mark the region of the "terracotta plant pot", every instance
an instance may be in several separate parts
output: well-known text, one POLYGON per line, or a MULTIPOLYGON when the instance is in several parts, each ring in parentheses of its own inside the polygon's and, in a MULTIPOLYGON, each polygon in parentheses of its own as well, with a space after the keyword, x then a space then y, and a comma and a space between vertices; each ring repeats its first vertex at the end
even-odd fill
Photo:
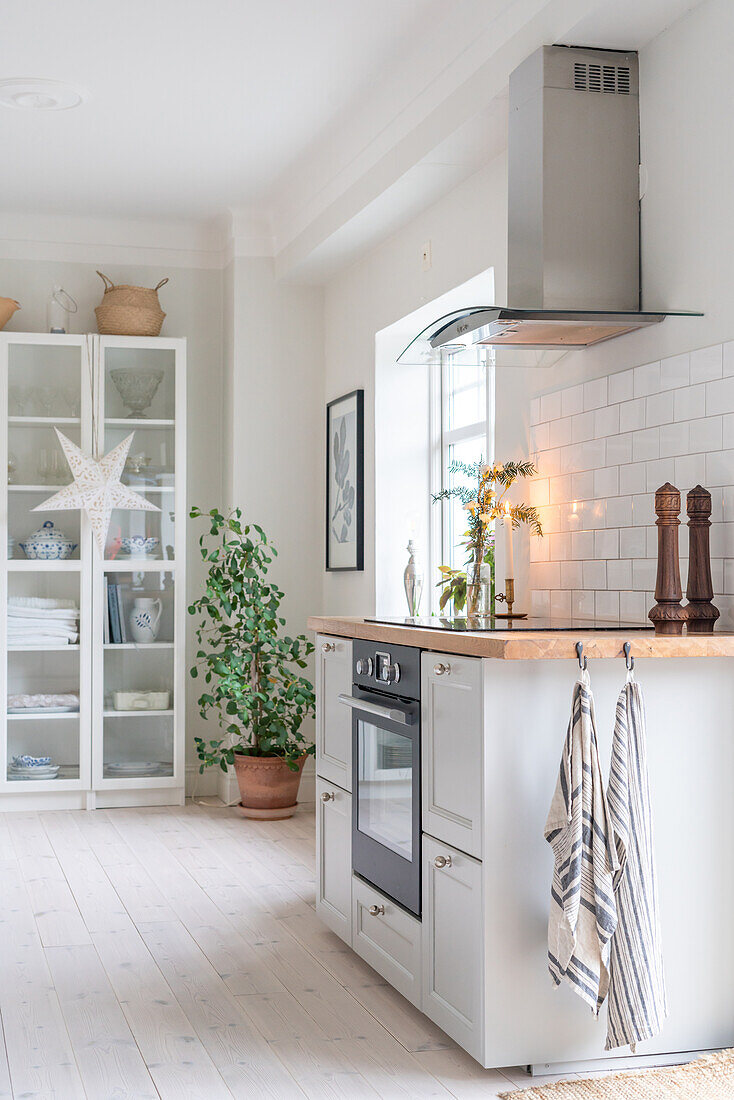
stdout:
POLYGON ((251 756, 235 752, 234 764, 241 795, 240 811, 242 815, 249 818, 273 820, 291 817, 295 811, 301 774, 308 754, 304 754, 297 759, 298 770, 293 772, 283 758, 251 756))
POLYGON ((0 297, 0 329, 4 328, 5 325, 20 307, 19 303, 13 299, 0 297))

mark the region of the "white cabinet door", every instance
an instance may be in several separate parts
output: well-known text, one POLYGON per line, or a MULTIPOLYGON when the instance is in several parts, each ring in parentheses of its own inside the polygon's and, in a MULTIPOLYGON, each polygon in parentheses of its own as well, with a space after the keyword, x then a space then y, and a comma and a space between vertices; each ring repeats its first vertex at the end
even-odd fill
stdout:
POLYGON ((423 830, 473 856, 482 858, 483 699, 483 663, 481 659, 429 652, 423 652, 422 657, 422 818, 423 830))
POLYGON ((338 693, 351 694, 352 674, 352 640, 334 636, 316 635, 316 770, 318 775, 350 792, 352 786, 351 759, 352 711, 338 701, 338 693))
POLYGON ((317 777, 316 783, 317 829, 317 886, 316 909, 322 920, 347 943, 351 945, 352 931, 351 795, 337 786, 317 777))
POLYGON ((397 990, 420 1010, 421 1004, 421 951, 422 929, 421 922, 373 887, 354 875, 353 882, 353 925, 352 948, 356 952, 397 990))
POLYGON ((484 1040, 482 864, 453 848, 423 835, 423 1012, 477 1060, 483 1062, 484 1040))

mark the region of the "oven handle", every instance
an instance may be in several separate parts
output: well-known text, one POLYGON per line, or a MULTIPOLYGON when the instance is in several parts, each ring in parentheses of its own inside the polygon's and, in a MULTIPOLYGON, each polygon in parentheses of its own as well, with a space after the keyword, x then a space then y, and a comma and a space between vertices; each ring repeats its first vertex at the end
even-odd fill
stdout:
POLYGON ((402 725, 413 725, 413 714, 356 698, 341 692, 337 697, 340 703, 353 709, 362 711, 402 725))

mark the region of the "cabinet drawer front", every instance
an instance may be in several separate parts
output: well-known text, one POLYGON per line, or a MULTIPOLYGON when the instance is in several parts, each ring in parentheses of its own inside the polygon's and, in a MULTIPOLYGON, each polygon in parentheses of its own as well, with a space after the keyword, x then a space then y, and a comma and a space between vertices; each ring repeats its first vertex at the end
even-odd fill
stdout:
POLYGON ((483 979, 484 965, 483 930, 482 864, 444 843, 423 835, 423 1012, 479 1061, 483 1059, 484 1037, 483 979))
POLYGON ((421 950, 422 930, 421 923, 375 889, 355 876, 353 880, 353 923, 352 948, 396 989, 417 1007, 421 1005, 421 950), (369 911, 378 908, 378 914, 369 911))
POLYGON ((458 657, 452 654, 425 652, 422 656, 422 821, 424 831, 480 859, 482 855, 483 740, 483 661, 478 658, 458 657))
POLYGON ((351 711, 337 700, 339 693, 351 694, 352 672, 352 640, 334 636, 316 635, 316 766, 317 774, 349 791, 352 785, 351 768, 351 711))
POLYGON ((351 943, 352 921, 351 818, 351 794, 317 776, 316 784, 317 828, 317 880, 316 909, 322 920, 347 943, 351 943))

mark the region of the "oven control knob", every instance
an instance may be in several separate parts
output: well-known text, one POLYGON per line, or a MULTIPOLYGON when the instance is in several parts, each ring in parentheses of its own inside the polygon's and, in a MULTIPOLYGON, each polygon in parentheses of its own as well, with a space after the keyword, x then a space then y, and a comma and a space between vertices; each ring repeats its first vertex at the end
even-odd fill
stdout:
POLYGON ((434 860, 434 865, 437 869, 441 869, 445 867, 452 867, 452 860, 450 855, 444 856, 438 855, 434 860))
POLYGON ((369 907, 369 911, 370 915, 374 916, 385 915, 385 910, 384 906, 379 906, 375 904, 369 907))
POLYGON ((358 675, 368 676, 372 676, 373 672, 373 659, 368 657, 369 658, 361 658, 356 661, 356 671, 358 675))
POLYGON ((391 684, 399 682, 401 673, 400 666, 396 661, 395 663, 384 666, 383 671, 383 678, 384 682, 391 684))

